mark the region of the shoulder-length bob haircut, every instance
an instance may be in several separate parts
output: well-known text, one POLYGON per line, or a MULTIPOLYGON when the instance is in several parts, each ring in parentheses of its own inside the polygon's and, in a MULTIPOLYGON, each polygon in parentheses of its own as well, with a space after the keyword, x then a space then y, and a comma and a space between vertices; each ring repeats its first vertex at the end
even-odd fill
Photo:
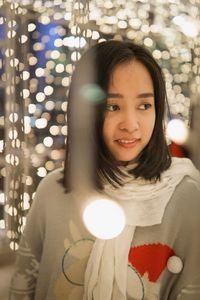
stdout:
POLYGON ((146 68, 151 76, 153 82, 155 103, 156 118, 153 132, 150 140, 137 159, 136 167, 128 172, 136 178, 140 177, 146 180, 155 181, 160 180, 160 176, 163 171, 169 168, 171 162, 171 158, 164 134, 164 120, 166 104, 166 92, 164 76, 160 67, 153 57, 150 52, 141 45, 137 45, 131 42, 123 41, 110 40, 95 45, 85 52, 77 64, 73 74, 69 92, 67 116, 68 124, 68 133, 66 155, 64 172, 63 183, 67 191, 70 191, 69 181, 70 171, 70 158, 72 153, 70 153, 70 143, 73 142, 73 135, 71 129, 73 125, 70 117, 73 111, 72 90, 77 88, 74 83, 77 77, 84 76, 83 67, 87 69, 88 58, 92 57, 93 64, 95 72, 95 76, 92 80, 92 84, 98 85, 99 88, 104 91, 105 96, 103 100, 95 104, 95 120, 93 124, 94 128, 91 144, 95 152, 95 158, 93 178, 96 188, 102 189, 105 182, 109 182, 116 187, 122 184, 122 174, 116 160, 106 146, 103 137, 102 131, 104 120, 106 105, 106 95, 111 77, 115 68, 120 65, 135 60, 143 64, 146 68))

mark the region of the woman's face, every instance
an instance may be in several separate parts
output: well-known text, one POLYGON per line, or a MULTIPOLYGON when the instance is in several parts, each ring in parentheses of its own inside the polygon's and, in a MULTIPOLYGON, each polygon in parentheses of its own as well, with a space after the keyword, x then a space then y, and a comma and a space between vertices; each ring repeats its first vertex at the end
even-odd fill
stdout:
POLYGON ((137 61, 130 61, 130 62, 119 65, 114 70, 111 77, 108 89, 107 106, 103 128, 103 138, 108 148, 117 161, 124 163, 131 161, 138 157, 138 156, 148 143, 152 135, 155 123, 155 117, 154 91, 152 79, 148 71, 144 65, 137 61))

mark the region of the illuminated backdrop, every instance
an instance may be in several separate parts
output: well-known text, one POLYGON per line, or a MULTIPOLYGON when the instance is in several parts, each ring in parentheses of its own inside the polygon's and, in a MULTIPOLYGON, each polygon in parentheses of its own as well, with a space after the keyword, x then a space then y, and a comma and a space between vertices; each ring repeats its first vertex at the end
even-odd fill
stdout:
MULTIPOLYGON (((17 249, 19 237, 25 224, 27 211, 30 207, 36 187, 41 179, 50 171, 62 165, 64 156, 64 146, 67 130, 65 115, 67 108, 67 96, 70 79, 75 63, 80 57, 82 52, 90 45, 106 39, 126 39, 143 44, 149 48, 155 58, 162 67, 167 81, 167 91, 170 111, 173 116, 182 119, 188 126, 190 122, 190 109, 196 102, 200 93, 200 0, 185 1, 145 0, 138 1, 132 0, 104 0, 78 1, 68 0, 36 1, 26 0, 16 1, 0 0, 0 111, 0 206, 5 208, 8 227, 7 234, 10 240, 10 249, 17 249)), ((2 212, 0 218, 0 229, 6 227, 2 212)))

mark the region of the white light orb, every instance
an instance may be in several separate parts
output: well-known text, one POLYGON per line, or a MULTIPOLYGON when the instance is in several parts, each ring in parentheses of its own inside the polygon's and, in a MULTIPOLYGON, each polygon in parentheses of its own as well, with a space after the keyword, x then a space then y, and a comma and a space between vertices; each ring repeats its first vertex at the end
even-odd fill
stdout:
POLYGON ((43 167, 39 167, 37 171, 37 175, 40 177, 45 177, 47 174, 47 170, 43 167))
POLYGON ((43 142, 46 147, 51 147, 53 144, 53 138, 48 136, 44 138, 43 142))
POLYGON ((90 204, 85 207, 83 214, 83 220, 87 229, 91 234, 100 239, 111 239, 117 237, 121 233, 125 226, 125 216, 123 211, 121 207, 115 202, 108 199, 102 198, 103 199, 93 200, 90 204))
POLYGON ((40 118, 35 121, 35 125, 38 129, 42 129, 46 127, 47 127, 47 125, 48 121, 44 118, 40 118))
POLYGON ((35 30, 36 29, 36 25, 34 23, 30 23, 29 25, 28 23, 28 31, 31 32, 35 30))
POLYGON ((167 125, 167 129, 166 131, 168 138, 178 144, 184 144, 186 141, 188 137, 188 129, 183 121, 179 119, 172 119, 167 125))

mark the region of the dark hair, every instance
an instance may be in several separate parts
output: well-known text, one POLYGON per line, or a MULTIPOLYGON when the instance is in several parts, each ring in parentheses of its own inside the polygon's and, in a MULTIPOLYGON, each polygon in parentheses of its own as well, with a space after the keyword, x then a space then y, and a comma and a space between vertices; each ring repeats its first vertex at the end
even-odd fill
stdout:
MULTIPOLYGON (((70 190, 69 181, 70 171, 70 143, 73 138, 71 135, 71 130, 72 126, 70 117, 73 109, 72 96, 72 92, 75 81, 81 71, 83 76, 83 67, 87 66, 88 58, 92 56, 95 70, 95 75, 92 83, 97 84, 106 94, 108 89, 110 79, 115 67, 121 64, 126 63, 132 60, 136 60, 142 63, 150 73, 153 83, 155 98, 155 103, 156 117, 154 129, 150 141, 140 154, 137 161, 138 163, 136 167, 129 171, 135 178, 141 177, 147 180, 159 180, 161 174, 164 170, 168 169, 171 163, 171 158, 164 134, 163 122, 164 118, 166 102, 166 92, 165 83, 162 70, 149 51, 142 46, 130 42, 111 40, 97 44, 89 49, 85 53, 77 64, 73 75, 69 93, 67 117, 68 121, 68 134, 65 164, 63 183, 66 189, 70 190)), ((119 177, 122 175, 115 159, 107 147, 103 139, 102 132, 106 103, 106 95, 103 100, 95 104, 94 136, 92 141, 95 153, 94 175, 94 179, 96 187, 102 189, 105 181, 109 182, 115 186, 123 184, 119 177)))

